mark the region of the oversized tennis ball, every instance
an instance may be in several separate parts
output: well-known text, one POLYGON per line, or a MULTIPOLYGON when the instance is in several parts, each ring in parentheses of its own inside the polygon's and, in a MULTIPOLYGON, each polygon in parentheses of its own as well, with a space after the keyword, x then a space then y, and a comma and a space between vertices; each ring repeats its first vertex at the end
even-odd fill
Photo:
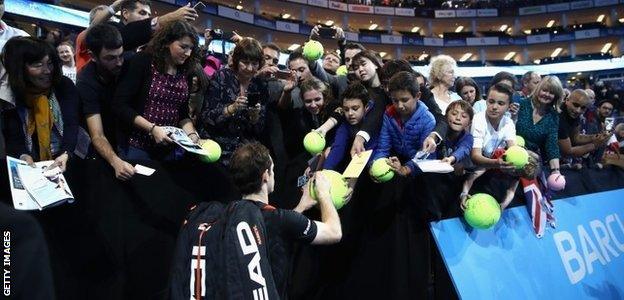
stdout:
POLYGON ((510 146, 505 152, 505 161, 509 162, 515 166, 518 169, 524 168, 524 167, 528 162, 529 159, 529 155, 527 151, 523 148, 519 146, 510 146))
POLYGON ((525 147, 525 139, 521 136, 517 135, 516 138, 516 145, 520 147, 525 147))
POLYGON ((464 212, 464 217, 467 223, 471 226, 478 229, 489 229, 499 221, 501 214, 501 209, 498 203, 491 195, 483 193, 479 193, 468 198, 466 202, 466 208, 464 212))
POLYGON ((549 189, 553 191, 560 191, 564 189, 565 187, 566 181, 564 176, 560 174, 552 174, 548 177, 547 181, 549 189))
POLYGON ((310 154, 315 155, 323 151, 325 147, 325 138, 320 132, 314 131, 309 132, 304 138, 303 143, 304 147, 310 154))
POLYGON ((209 154, 201 156, 201 160, 210 163, 216 162, 220 157, 221 155, 221 148, 219 144, 213 140, 209 139, 206 139, 201 145, 202 149, 203 149, 209 154))
POLYGON ((394 177, 394 172, 387 163, 385 158, 380 158, 375 160, 371 166, 369 172, 372 177, 376 180, 380 182, 386 182, 390 180, 394 177))
POLYGON ((336 71, 336 75, 341 76, 346 76, 348 74, 348 70, 346 66, 344 65, 342 65, 338 67, 336 71))
MULTIPOLYGON (((344 206, 346 197, 348 192, 348 186, 343 176, 339 173, 335 171, 331 170, 324 170, 320 171, 317 171, 322 173, 329 182, 330 186, 330 190, 329 191, 331 199, 336 209, 340 209, 344 206)), ((312 198, 318 201, 316 187, 316 185, 313 185, 314 181, 312 180, 310 183, 309 191, 312 198)))
POLYGON ((304 44, 303 51, 303 55, 307 60, 311 61, 315 61, 321 58, 324 52, 324 50, 323 45, 319 42, 315 40, 310 40, 304 44))

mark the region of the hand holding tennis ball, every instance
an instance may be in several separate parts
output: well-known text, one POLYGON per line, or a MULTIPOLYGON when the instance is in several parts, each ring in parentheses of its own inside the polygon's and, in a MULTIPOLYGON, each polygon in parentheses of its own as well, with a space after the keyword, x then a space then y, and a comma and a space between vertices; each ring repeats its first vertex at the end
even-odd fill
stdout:
POLYGON ((385 158, 380 158, 375 160, 371 166, 369 172, 371 176, 375 181, 380 182, 386 182, 390 180, 394 177, 394 172, 387 163, 385 158))
POLYGON ((304 147, 310 154, 315 155, 323 151, 325 147, 325 138, 323 134, 317 131, 311 131, 311 132, 307 134, 304 138, 303 143, 304 147))
POLYGON ((304 44, 303 51, 303 56, 308 60, 312 62, 317 60, 321 58, 324 52, 324 50, 323 45, 319 42, 315 40, 310 40, 304 44))

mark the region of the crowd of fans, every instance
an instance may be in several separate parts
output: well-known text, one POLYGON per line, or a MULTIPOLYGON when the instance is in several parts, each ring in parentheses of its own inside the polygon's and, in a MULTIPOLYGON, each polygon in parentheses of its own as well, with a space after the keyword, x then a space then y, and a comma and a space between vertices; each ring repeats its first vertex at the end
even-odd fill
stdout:
MULTIPOLYGON (((474 9, 497 8, 522 7, 539 5, 543 5, 543 2, 532 0, 505 0, 501 1, 481 0, 342 0, 342 2, 353 4, 358 4, 380 6, 387 6, 413 8, 446 9, 474 9)), ((555 3, 570 2, 565 0, 556 0, 549 3, 555 3)))
MULTIPOLYGON (((198 15, 193 8, 186 6, 152 19, 150 4, 144 0, 117 0, 110 6, 98 6, 90 12, 90 26, 78 35, 76 41, 61 41, 52 32, 46 40, 30 37, 23 31, 1 22, 0 43, 2 50, 2 132, 6 154, 30 162, 53 160, 64 170, 75 160, 87 157, 106 160, 120 181, 131 180, 137 171, 129 161, 144 160, 175 161, 186 155, 173 142, 164 126, 180 127, 195 144, 209 138, 221 145, 222 155, 219 163, 227 168, 236 149, 245 144, 259 142, 269 149, 275 166, 275 178, 279 185, 295 187, 299 177, 324 169, 343 171, 352 157, 373 149, 371 161, 383 158, 397 175, 412 180, 432 180, 419 169, 416 158, 422 154, 451 165, 456 171, 438 182, 438 189, 446 189, 445 183, 460 188, 462 192, 451 196, 458 211, 473 191, 472 186, 484 174, 506 177, 507 193, 499 198, 504 210, 515 196, 519 177, 535 177, 535 170, 518 170, 500 156, 501 151, 518 143, 517 136, 522 136, 533 158, 532 168, 543 167, 546 173, 559 173, 561 168, 603 168, 606 155, 617 166, 624 139, 624 124, 608 119, 621 115, 619 100, 606 84, 598 85, 596 89, 564 89, 558 77, 528 72, 520 80, 505 71, 497 74, 483 92, 471 77, 455 77, 456 63, 451 56, 439 55, 430 60, 430 74, 420 74, 404 59, 382 60, 377 53, 359 44, 346 42, 342 29, 336 31, 337 49, 326 53, 321 61, 311 61, 299 50, 290 54, 285 72, 278 67, 279 46, 262 43, 243 34, 233 34, 234 50, 223 60, 199 44, 198 35, 191 23, 198 15), (314 165, 308 163, 313 156, 302 147, 303 137, 313 130, 325 136, 328 146, 314 165), (118 11, 122 12, 120 22, 108 21, 118 11), (343 63, 348 71, 345 76, 336 71, 343 63), (74 150, 91 149, 81 155, 74 150)), ((365 179, 349 182, 352 193, 376 185, 364 172, 365 179)), ((299 199, 299 189, 283 188, 278 197, 299 199)), ((452 216, 458 212, 431 211, 431 220, 452 216)), ((292 202, 277 199, 275 204, 293 208, 292 202)), ((203 33, 207 45, 213 37, 209 28, 203 33)), ((318 31, 315 27, 310 37, 316 40, 318 31)))

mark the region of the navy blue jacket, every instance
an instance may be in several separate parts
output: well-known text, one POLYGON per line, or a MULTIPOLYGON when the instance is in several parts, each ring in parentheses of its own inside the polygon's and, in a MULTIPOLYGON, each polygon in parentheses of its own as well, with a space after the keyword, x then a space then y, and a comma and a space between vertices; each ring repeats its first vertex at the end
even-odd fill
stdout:
POLYGON ((417 106, 415 111, 407 122, 401 126, 397 121, 398 115, 392 105, 388 107, 383 117, 383 122, 376 150, 373 155, 373 161, 380 158, 386 158, 395 155, 411 170, 411 174, 415 176, 416 170, 420 171, 413 160, 416 154, 422 147, 424 140, 433 130, 436 124, 435 118, 424 103, 418 102, 417 106))

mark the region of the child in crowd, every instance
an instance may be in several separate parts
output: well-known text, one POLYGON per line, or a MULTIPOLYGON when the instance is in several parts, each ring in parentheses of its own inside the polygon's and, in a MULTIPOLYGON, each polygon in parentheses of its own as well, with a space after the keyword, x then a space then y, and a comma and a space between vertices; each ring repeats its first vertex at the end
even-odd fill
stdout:
MULTIPOLYGON (((474 142, 471 154, 472 161, 478 168, 475 172, 469 175, 465 182, 460 196, 462 208, 465 208, 465 203, 467 199, 469 191, 476 179, 485 173, 487 169, 497 169, 510 172, 514 170, 513 166, 502 158, 502 153, 504 153, 504 149, 515 145, 516 133, 514 122, 506 114, 510 106, 513 93, 513 89, 509 85, 501 83, 497 83, 490 88, 487 97, 487 105, 486 110, 475 115, 472 124, 472 134, 474 138, 474 142)), ((514 194, 518 184, 518 180, 514 178, 506 193, 504 200, 500 206, 504 209, 513 200, 514 194)))
MULTIPOLYGON (((350 85, 342 95, 342 109, 344 116, 344 121, 337 129, 331 149, 323 165, 323 169, 330 169, 342 172, 348 163, 347 159, 349 150, 357 132, 361 129, 362 122, 375 103, 371 101, 370 96, 366 88, 361 84, 356 82, 350 85)), ((365 145, 365 149, 369 150, 374 148, 378 137, 374 135, 365 145)))
POLYGON ((387 108, 383 116, 383 121, 377 147, 373 156, 373 161, 380 158, 388 158, 388 163, 393 171, 400 176, 414 176, 419 170, 414 160, 418 150, 422 148, 423 142, 435 127, 435 119, 428 109, 426 105, 420 102, 420 90, 414 74, 404 71, 394 74, 388 84, 388 90, 393 104, 387 108))
POLYGON ((462 100, 457 100, 448 105, 445 115, 448 123, 448 129, 446 138, 444 139, 444 143, 438 148, 438 156, 443 157, 441 161, 457 166, 462 165, 469 160, 471 151, 473 146, 473 136, 468 131, 475 113, 469 102, 462 100))

